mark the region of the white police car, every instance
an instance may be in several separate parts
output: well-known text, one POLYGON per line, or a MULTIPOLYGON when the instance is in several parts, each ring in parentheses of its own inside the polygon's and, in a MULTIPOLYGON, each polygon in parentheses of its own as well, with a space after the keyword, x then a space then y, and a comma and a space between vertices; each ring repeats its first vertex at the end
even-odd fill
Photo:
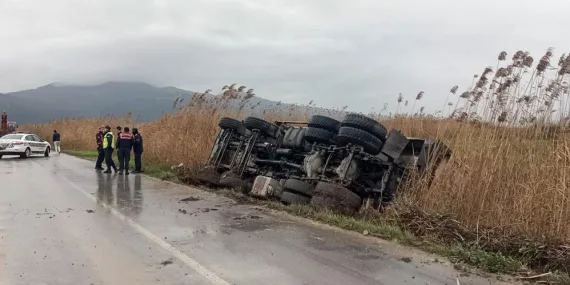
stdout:
POLYGON ((5 135, 0 138, 0 157, 8 155, 18 155, 23 158, 28 158, 34 155, 42 155, 48 157, 50 153, 51 147, 50 143, 45 141, 35 134, 23 132, 18 132, 5 135))

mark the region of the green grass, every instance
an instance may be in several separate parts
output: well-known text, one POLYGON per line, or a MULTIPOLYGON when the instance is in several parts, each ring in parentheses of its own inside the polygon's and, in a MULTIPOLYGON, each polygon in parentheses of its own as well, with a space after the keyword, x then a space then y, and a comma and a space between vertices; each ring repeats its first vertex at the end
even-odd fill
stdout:
MULTIPOLYGON (((419 237, 397 225, 393 221, 389 221, 376 214, 365 214, 358 216, 348 216, 321 209, 317 209, 309 205, 294 205, 286 206, 279 202, 271 200, 262 200, 250 197, 240 192, 229 189, 210 190, 204 189, 215 194, 235 199, 250 204, 260 205, 270 209, 281 211, 300 217, 309 219, 343 229, 397 242, 403 245, 414 247, 448 258, 457 265, 456 268, 463 271, 469 271, 467 267, 461 266, 461 263, 470 265, 490 273, 498 273, 515 274, 523 271, 528 272, 524 262, 512 257, 506 256, 500 253, 486 251, 476 247, 459 244, 446 244, 441 241, 427 237, 419 237)), ((168 168, 145 163, 143 158, 143 166, 144 174, 156 178, 173 182, 178 182, 176 174, 168 168)), ((97 157, 97 151, 79 151, 69 150, 64 152, 74 156, 95 161, 97 157)), ((552 284, 570 284, 570 279, 567 274, 554 274, 548 277, 548 281, 556 282, 552 284)), ((131 167, 134 160, 131 159, 131 167)))
MULTIPOLYGON (((147 163, 144 162, 144 153, 143 155, 143 163, 142 167, 144 174, 156 178, 163 180, 177 182, 176 176, 169 168, 147 163)), ((64 153, 74 156, 94 161, 97 159, 98 155, 97 151, 91 151, 69 150, 65 150, 64 153)), ((134 158, 131 154, 131 159, 129 164, 131 169, 135 168, 134 167, 134 158)), ((113 154, 113 158, 118 165, 118 160, 115 153, 113 154)), ((103 162, 103 168, 105 165, 103 162)))

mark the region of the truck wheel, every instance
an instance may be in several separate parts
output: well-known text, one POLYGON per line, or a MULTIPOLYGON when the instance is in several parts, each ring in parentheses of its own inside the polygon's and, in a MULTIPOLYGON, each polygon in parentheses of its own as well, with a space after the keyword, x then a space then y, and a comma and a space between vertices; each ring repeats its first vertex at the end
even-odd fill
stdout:
POLYGON ((256 129, 271 137, 276 137, 278 127, 275 125, 262 119, 254 117, 248 117, 244 120, 244 124, 247 129, 252 130, 256 129))
POLYGON ((307 142, 312 143, 318 143, 329 144, 331 143, 334 136, 334 133, 324 129, 309 127, 306 132, 304 136, 304 138, 307 142))
POLYGON ((280 197, 281 202, 288 205, 293 204, 301 204, 301 205, 310 203, 311 199, 294 193, 288 192, 282 192, 281 196, 280 197))
POLYGON ((365 131, 371 134, 383 142, 386 140, 387 130, 382 124, 371 118, 360 114, 350 113, 352 114, 347 114, 341 123, 341 127, 347 126, 365 131))
POLYGON ((313 115, 309 120, 308 125, 308 127, 315 128, 317 128, 327 130, 334 133, 338 132, 341 123, 338 121, 332 118, 320 115, 313 115))
POLYGON ((219 124, 218 124, 220 128, 225 129, 229 129, 234 130, 239 134, 243 136, 245 135, 246 131, 245 125, 242 121, 227 117, 224 117, 220 119, 219 124))
POLYGON ((302 195, 307 197, 309 198, 313 195, 313 191, 314 187, 310 184, 304 181, 295 179, 287 179, 283 187, 284 191, 302 195))
POLYGON ((338 143, 342 146, 346 145, 350 143, 361 146, 363 147, 365 152, 374 155, 378 154, 381 150, 383 144, 382 141, 366 131, 351 127, 341 127, 338 134, 337 139, 338 143))
POLYGON ((360 208, 362 204, 362 199, 357 194, 342 186, 335 184, 323 182, 319 182, 314 190, 312 199, 310 203, 316 207, 335 211, 349 215, 355 214, 360 208))

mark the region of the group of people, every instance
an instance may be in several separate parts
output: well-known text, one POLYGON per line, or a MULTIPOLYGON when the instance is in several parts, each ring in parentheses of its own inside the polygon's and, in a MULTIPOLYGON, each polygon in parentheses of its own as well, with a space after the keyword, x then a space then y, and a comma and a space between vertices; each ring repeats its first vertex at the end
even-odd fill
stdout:
POLYGON ((123 129, 119 126, 117 126, 117 140, 109 125, 106 125, 99 128, 96 138, 98 154, 95 169, 100 170, 105 170, 104 173, 112 173, 111 168, 116 173, 128 175, 131 152, 132 150, 134 154, 135 169, 133 173, 142 173, 142 164, 141 159, 143 151, 143 139, 137 128, 133 128, 132 133, 127 126, 123 129), (116 148, 119 164, 118 169, 113 159, 113 153, 116 148), (107 168, 103 169, 102 164, 104 160, 107 168))

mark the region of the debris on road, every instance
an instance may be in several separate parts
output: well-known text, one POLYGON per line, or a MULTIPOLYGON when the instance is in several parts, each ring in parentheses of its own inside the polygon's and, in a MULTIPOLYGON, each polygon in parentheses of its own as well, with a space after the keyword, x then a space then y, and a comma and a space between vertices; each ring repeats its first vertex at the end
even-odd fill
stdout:
POLYGON ((261 219, 262 217, 255 215, 248 215, 250 214, 238 217, 234 217, 233 220, 239 220, 256 219, 261 219))
POLYGON ((89 209, 85 211, 88 213, 93 213, 96 211, 89 209))
POLYGON ((173 263, 173 259, 172 258, 168 258, 170 259, 163 261, 160 263, 162 266, 166 266, 173 263))
POLYGON ((198 213, 207 213, 211 211, 217 211, 220 209, 214 208, 197 208, 197 210, 193 212, 190 212, 184 209, 178 209, 178 212, 184 214, 188 214, 192 215, 197 216, 198 213))
POLYGON ((399 260, 403 262, 408 263, 412 262, 412 258, 410 257, 403 257, 399 259, 399 260))
POLYGON ((192 196, 179 200, 181 202, 192 202, 201 200, 202 199, 192 196))

